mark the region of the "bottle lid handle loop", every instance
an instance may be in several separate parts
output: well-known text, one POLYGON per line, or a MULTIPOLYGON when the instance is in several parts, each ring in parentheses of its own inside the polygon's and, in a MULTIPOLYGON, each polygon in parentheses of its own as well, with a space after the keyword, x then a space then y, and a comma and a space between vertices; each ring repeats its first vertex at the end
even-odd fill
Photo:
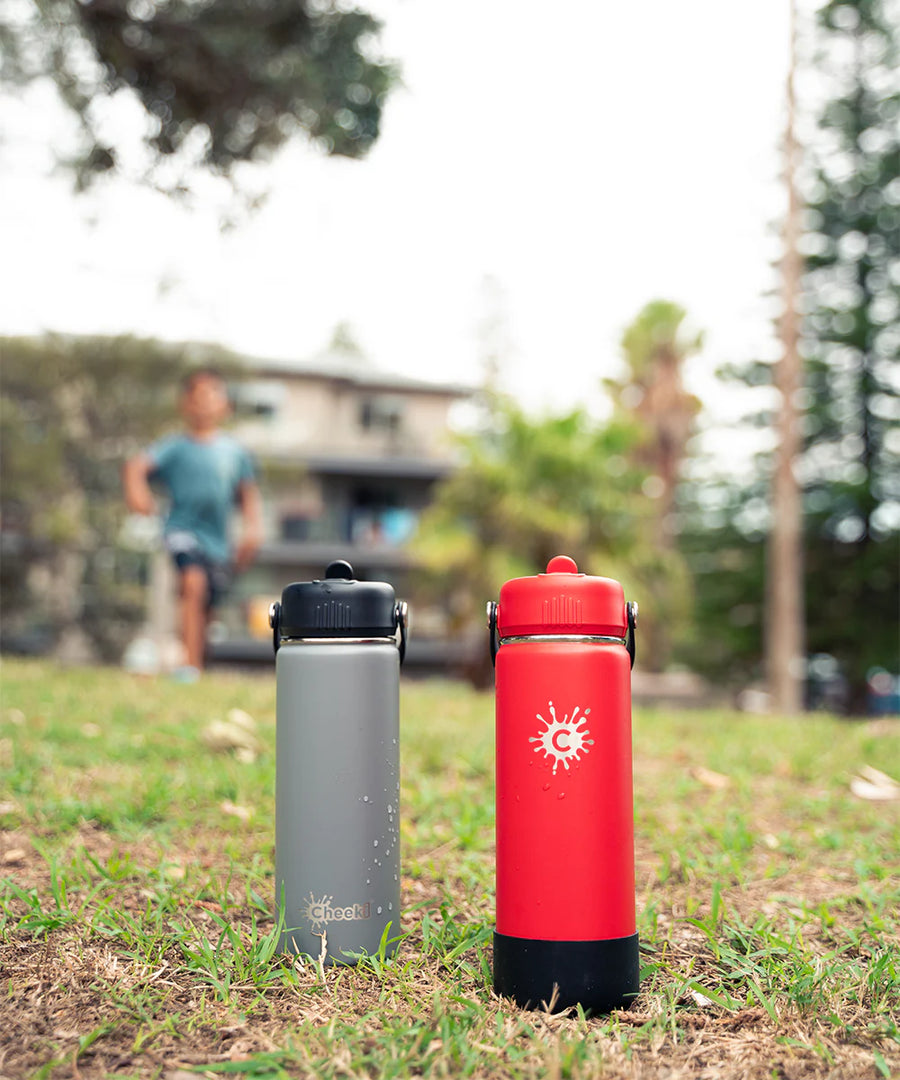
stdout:
POLYGON ((401 666, 404 661, 406 651, 408 634, 408 604, 404 601, 398 601, 395 607, 395 620, 400 632, 399 649, 399 660, 401 666))
POLYGON ((496 657, 499 646, 498 629, 497 623, 498 619, 498 602, 488 601, 486 610, 487 618, 487 625, 490 632, 490 649, 492 666, 496 666, 496 657))
POLYGON ((635 601, 626 603, 627 629, 626 649, 630 657, 630 667, 634 667, 636 653, 635 636, 635 629, 637 621, 638 611, 638 605, 635 601))
MULTIPOLYGON (((635 630, 638 614, 638 603, 629 601, 626 605, 627 628, 626 649, 630 658, 630 667, 634 667, 636 653, 635 630)), ((487 624, 490 634, 490 648, 492 665, 496 667, 496 658, 499 646, 498 627, 498 606, 497 602, 489 601, 486 608, 487 624)))
POLYGON ((280 645, 280 627, 281 605, 280 601, 274 601, 269 608, 269 623, 273 631, 273 648, 276 655, 280 645))

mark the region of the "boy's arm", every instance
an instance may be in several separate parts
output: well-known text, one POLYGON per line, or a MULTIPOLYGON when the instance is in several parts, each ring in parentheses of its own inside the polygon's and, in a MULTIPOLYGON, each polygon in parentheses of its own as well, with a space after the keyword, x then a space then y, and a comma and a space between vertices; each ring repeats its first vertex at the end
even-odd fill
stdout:
POLYGON ((132 512, 151 516, 157 512, 157 502, 149 485, 148 478, 154 467, 154 463, 146 453, 140 453, 126 460, 122 472, 123 487, 126 504, 132 512))
POLYGON ((242 523, 242 531, 235 555, 236 569, 240 571, 245 569, 251 564, 262 541, 262 502, 259 488, 256 482, 246 478, 240 484, 238 490, 238 501, 240 506, 242 523))

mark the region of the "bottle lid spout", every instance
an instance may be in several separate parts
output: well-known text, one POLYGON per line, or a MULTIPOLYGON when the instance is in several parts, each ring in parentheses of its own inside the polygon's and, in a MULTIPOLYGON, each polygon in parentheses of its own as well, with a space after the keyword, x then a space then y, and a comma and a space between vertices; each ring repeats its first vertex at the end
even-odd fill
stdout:
POLYGON ((578 570, 576 562, 570 557, 563 555, 557 555, 550 560, 546 569, 546 574, 557 573, 566 573, 577 574, 578 570))

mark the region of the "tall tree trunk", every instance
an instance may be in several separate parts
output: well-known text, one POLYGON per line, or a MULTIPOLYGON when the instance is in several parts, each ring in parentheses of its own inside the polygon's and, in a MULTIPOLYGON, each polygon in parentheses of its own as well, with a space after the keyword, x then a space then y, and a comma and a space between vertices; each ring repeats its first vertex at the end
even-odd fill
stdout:
POLYGON ((794 74, 796 63, 796 13, 794 0, 791 4, 791 48, 787 87, 787 121, 785 139, 785 176, 789 198, 784 230, 784 252, 782 264, 783 313, 779 324, 783 353, 775 369, 775 384, 782 396, 777 424, 778 443, 772 485, 772 513, 767 580, 766 641, 767 680, 774 711, 793 715, 803 709, 804 627, 801 491, 793 468, 801 449, 797 398, 803 377, 799 352, 800 325, 799 304, 803 263, 799 251, 801 206, 796 183, 798 148, 795 132, 794 74))

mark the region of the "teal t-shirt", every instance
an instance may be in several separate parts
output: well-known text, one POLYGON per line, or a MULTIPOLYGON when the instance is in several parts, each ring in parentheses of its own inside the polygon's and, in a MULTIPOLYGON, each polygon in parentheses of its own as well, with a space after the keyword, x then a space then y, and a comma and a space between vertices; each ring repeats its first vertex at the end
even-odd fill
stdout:
POLYGON ((153 468, 149 476, 159 479, 167 489, 171 502, 164 529, 166 535, 176 532, 187 532, 195 537, 204 555, 213 562, 226 562, 229 557, 229 522, 241 482, 255 479, 255 468, 252 458, 236 440, 221 433, 208 440, 197 440, 182 434, 162 439, 148 449, 153 468))

